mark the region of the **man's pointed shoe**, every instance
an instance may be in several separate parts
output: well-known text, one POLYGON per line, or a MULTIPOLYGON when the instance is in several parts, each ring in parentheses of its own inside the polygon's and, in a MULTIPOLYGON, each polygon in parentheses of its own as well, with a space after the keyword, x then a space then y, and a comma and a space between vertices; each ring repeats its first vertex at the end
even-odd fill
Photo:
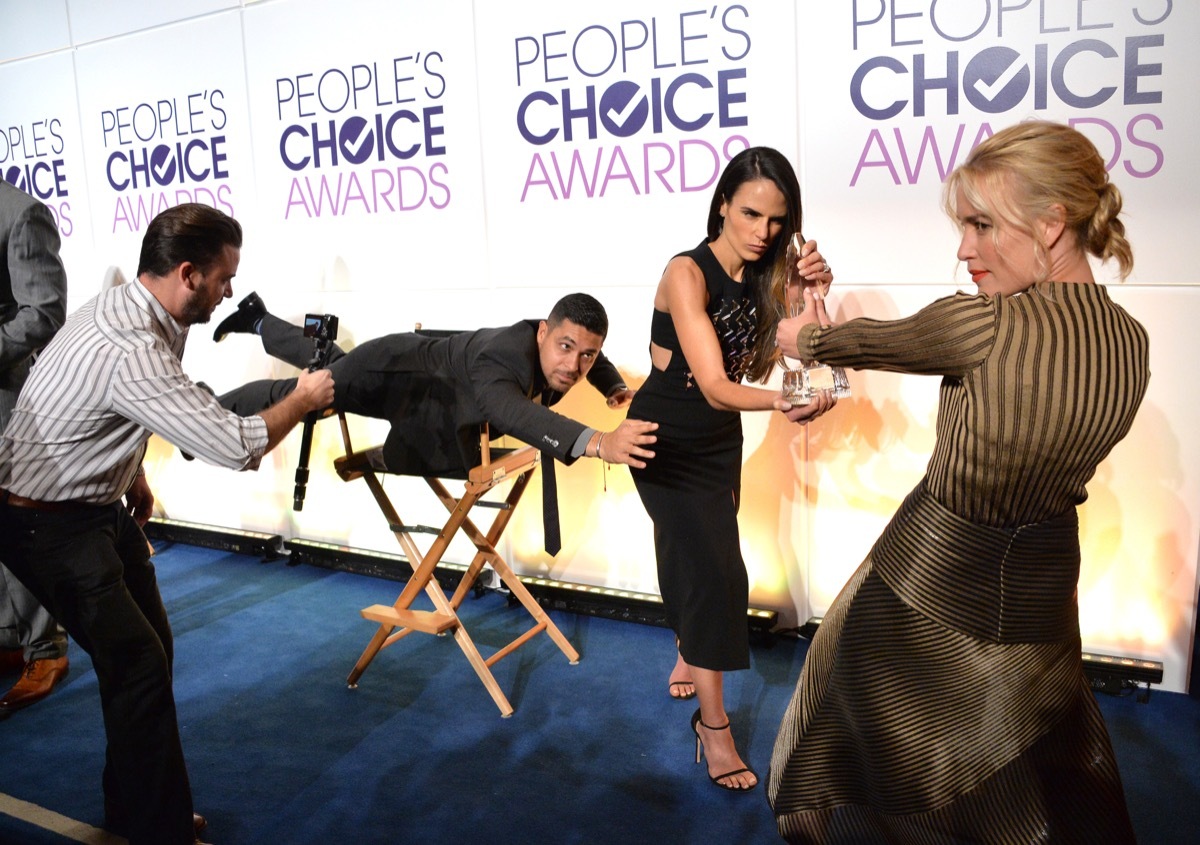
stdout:
POLYGON ((0 714, 7 714, 34 704, 49 695, 59 681, 68 674, 69 666, 68 657, 35 659, 28 662, 20 678, 0 701, 0 714))
POLYGON ((231 333, 253 333, 256 324, 267 314, 266 306, 256 292, 251 292, 240 302, 236 311, 227 317, 216 327, 213 337, 215 342, 220 342, 227 335, 231 333))

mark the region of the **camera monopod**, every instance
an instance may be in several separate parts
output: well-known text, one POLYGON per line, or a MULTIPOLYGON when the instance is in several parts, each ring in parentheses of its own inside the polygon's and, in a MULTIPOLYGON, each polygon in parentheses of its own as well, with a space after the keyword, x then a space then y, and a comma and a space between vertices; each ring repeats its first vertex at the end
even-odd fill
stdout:
MULTIPOLYGON (((312 358, 307 367, 308 371, 314 371, 327 365, 332 343, 337 338, 338 320, 336 316, 328 314, 322 315, 309 314, 305 316, 304 335, 313 339, 314 349, 312 358)), ((295 511, 302 511, 309 474, 308 467, 314 426, 321 412, 314 411, 307 413, 303 422, 301 449, 296 473, 293 506, 295 511)))

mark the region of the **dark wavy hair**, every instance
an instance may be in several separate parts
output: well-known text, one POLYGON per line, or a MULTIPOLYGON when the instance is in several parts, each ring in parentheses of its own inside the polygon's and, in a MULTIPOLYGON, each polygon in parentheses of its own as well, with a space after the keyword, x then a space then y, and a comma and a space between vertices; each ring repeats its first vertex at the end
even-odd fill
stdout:
POLYGON ((609 323, 605 308, 597 299, 585 293, 573 293, 565 296, 556 303, 546 321, 548 328, 553 329, 564 320, 568 320, 601 337, 606 339, 609 323))
POLYGON ((164 210, 151 221, 143 238, 137 274, 149 273, 160 278, 169 275, 174 268, 184 262, 191 262, 202 272, 208 271, 219 259, 225 247, 230 246, 240 249, 242 244, 242 229, 238 221, 218 209, 203 204, 187 203, 164 210))
POLYGON ((786 244, 793 233, 802 231, 802 209, 799 185, 793 167, 783 154, 772 148, 759 146, 746 149, 730 160, 715 187, 708 218, 708 242, 715 241, 721 233, 723 222, 720 212, 721 204, 731 201, 739 186, 749 181, 767 179, 774 183, 786 199, 787 214, 781 233, 758 260, 745 266, 742 281, 747 285, 756 309, 756 339, 747 370, 747 379, 754 381, 765 381, 779 357, 774 340, 776 325, 784 315, 784 295, 786 244))

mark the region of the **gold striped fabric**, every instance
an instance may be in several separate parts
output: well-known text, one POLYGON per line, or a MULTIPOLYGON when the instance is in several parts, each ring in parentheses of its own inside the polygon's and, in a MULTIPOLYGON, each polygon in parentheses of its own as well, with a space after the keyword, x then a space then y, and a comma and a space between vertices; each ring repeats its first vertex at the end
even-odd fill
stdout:
POLYGON ((1148 342, 1144 328, 1110 300, 1103 285, 1042 282, 1015 298, 959 294, 937 301, 911 317, 891 321, 855 320, 823 330, 808 326, 802 334, 801 355, 811 355, 824 363, 850 367, 942 376, 936 443, 928 468, 928 483, 935 498, 956 514, 983 525, 1010 527, 1034 523, 1064 512, 1086 499, 1084 487, 1098 464, 1127 432, 1148 383, 1148 342))
POLYGON ((822 621, 777 738, 766 790, 785 840, 804 843, 1127 843, 1134 839, 1107 733, 1082 671, 1075 594, 1079 563, 1075 510, 1098 463, 1127 432, 1149 381, 1146 332, 1097 286, 1047 283, 1010 299, 959 295, 938 301, 911 318, 893 321, 856 320, 830 329, 806 330, 807 353, 828 364, 943 375, 937 442, 925 479, 904 504, 822 621))

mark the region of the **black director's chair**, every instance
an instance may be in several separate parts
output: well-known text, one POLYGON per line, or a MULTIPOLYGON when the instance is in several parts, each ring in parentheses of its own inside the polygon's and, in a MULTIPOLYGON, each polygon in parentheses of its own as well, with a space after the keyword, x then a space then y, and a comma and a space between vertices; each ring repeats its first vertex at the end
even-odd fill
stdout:
POLYGON ((495 549, 542 455, 532 446, 493 452, 486 423, 480 429, 481 464, 468 471, 463 496, 453 497, 439 478, 423 477, 450 515, 441 529, 404 524, 384 490, 378 474, 388 472, 379 446, 359 453, 353 450, 344 414, 338 414, 346 453, 335 460, 335 469, 342 480, 364 479, 415 572, 392 605, 374 605, 361 610, 362 617, 380 624, 346 681, 352 688, 380 650, 414 631, 432 634, 453 633, 454 638, 505 718, 514 711, 489 668, 539 633, 545 631, 574 666, 580 656, 495 549), (479 577, 485 565, 490 565, 510 592, 534 619, 535 625, 486 659, 482 656, 456 611, 479 577), (472 541, 477 551, 453 595, 448 598, 433 574, 452 539, 460 530, 472 541), (468 516, 475 506, 497 508, 496 516, 485 534, 468 516), (504 501, 481 501, 482 495, 508 480, 513 483, 504 501), (428 549, 422 554, 412 536, 415 532, 436 534, 428 549), (422 591, 432 600, 435 610, 413 610, 412 604, 422 591))

